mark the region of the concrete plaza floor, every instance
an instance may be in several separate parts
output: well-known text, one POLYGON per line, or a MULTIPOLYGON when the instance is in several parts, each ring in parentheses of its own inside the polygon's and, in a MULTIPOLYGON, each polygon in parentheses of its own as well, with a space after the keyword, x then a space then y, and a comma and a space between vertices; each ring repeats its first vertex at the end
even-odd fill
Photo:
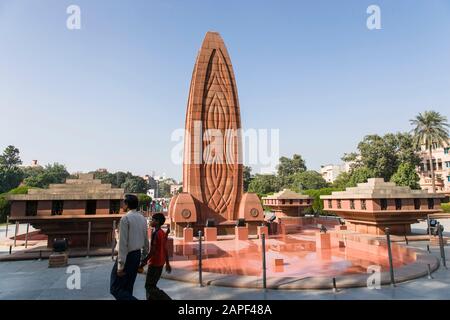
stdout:
MULTIPOLYGON (((67 268, 48 269, 48 260, 38 260, 7 262, 0 262, 0 300, 12 300, 21 299, 40 300, 107 299, 114 299, 109 293, 109 282, 110 274, 113 264, 110 257, 93 257, 89 258, 70 258, 69 263, 80 267, 81 275, 81 289, 67 289, 67 282, 71 274, 66 272, 67 268)), ((226 300, 230 299, 243 300, 251 299, 272 300, 308 299, 343 300, 372 299, 450 299, 450 271, 441 266, 433 275, 434 280, 425 277, 398 284, 395 288, 388 286, 384 286, 379 289, 360 288, 342 289, 335 293, 331 290, 302 290, 298 291, 282 290, 243 289, 212 286, 200 287, 196 284, 160 279, 159 287, 164 290, 174 299, 209 299, 226 300)), ((145 275, 138 275, 135 286, 135 296, 139 299, 144 299, 145 295, 144 287, 145 275)), ((409 246, 425 250, 426 242, 413 242, 409 246)), ((418 232, 423 231, 424 223, 413 226, 418 232)), ((432 247, 432 254, 439 256, 439 247, 432 247)), ((442 221, 446 227, 446 231, 450 230, 450 221, 442 221)), ((446 256, 450 257, 450 247, 446 246, 446 256)))

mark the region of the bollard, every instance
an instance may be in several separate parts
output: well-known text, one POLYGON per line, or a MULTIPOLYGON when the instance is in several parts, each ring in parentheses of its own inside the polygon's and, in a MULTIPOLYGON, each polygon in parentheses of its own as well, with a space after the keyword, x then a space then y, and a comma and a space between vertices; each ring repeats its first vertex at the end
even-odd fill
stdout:
POLYGON ((390 272, 391 286, 395 287, 395 279, 394 274, 393 263, 391 247, 391 241, 389 232, 389 228, 387 228, 386 227, 385 232, 387 239, 387 243, 389 260, 390 272))
POLYGON ((430 253, 431 253, 429 245, 427 243, 427 252, 430 253))
POLYGON ((10 244, 9 249, 9 253, 11 256, 12 251, 12 247, 10 244))
POLYGON ((431 265, 429 264, 427 264, 428 278, 429 279, 433 279, 432 275, 431 274, 431 265))
POLYGON ((446 263, 445 251, 444 246, 442 231, 443 227, 438 222, 438 230, 439 242, 441 257, 443 266, 446 268, 447 268, 446 263))
POLYGON ((199 240, 199 250, 198 254, 199 272, 199 286, 202 287, 203 287, 202 278, 202 231, 200 231, 198 232, 199 240))
POLYGON ((90 251, 90 247, 91 233, 91 221, 89 221, 88 224, 88 231, 87 248, 87 252, 86 257, 89 258, 90 251))
POLYGON ((19 223, 20 222, 16 221, 15 231, 14 238, 14 247, 16 247, 16 240, 19 229, 19 223))
POLYGON ((431 236, 430 220, 429 214, 427 214, 427 219, 428 231, 428 235, 431 236))
POLYGON ((5 236, 7 239, 8 235, 9 223, 9 216, 7 216, 6 219, 6 229, 5 233, 6 232, 5 236))
POLYGON ((112 248, 111 257, 113 261, 114 259, 114 254, 116 243, 115 231, 116 229, 116 220, 113 220, 112 235, 112 248))
POLYGON ((406 245, 409 245, 408 239, 405 233, 405 239, 406 245))
POLYGON ((263 288, 265 289, 267 288, 266 279, 266 256, 265 239, 265 233, 263 233, 261 234, 262 246, 262 262, 263 280, 263 288))
POLYGON ((336 279, 337 278, 333 277, 333 292, 337 292, 338 290, 337 291, 336 279))
POLYGON ((27 226, 25 240, 25 248, 27 248, 28 240, 29 226, 31 224, 27 223, 27 226))
POLYGON ((43 260, 42 259, 42 250, 39 250, 39 261, 43 260))

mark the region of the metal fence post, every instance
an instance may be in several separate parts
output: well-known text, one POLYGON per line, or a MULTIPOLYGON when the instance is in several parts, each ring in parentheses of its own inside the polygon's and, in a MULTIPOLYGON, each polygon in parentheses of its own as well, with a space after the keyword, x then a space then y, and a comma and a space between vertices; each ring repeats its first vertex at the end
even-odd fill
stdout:
POLYGON ((198 250, 199 250, 198 256, 199 262, 198 260, 199 266, 199 286, 202 287, 203 287, 202 278, 202 231, 200 231, 198 232, 199 240, 199 246, 198 250))
POLYGON ((14 247, 16 247, 16 240, 19 228, 19 223, 20 222, 16 221, 15 231, 14 238, 14 247))
POLYGON ((442 262, 444 267, 447 268, 446 263, 445 251, 444 247, 444 243, 442 231, 443 228, 439 222, 438 224, 438 229, 439 243, 441 256, 442 262))
POLYGON ((334 276, 332 280, 333 280, 333 292, 338 292, 337 288, 336 279, 334 276))
POLYGON ((90 251, 90 247, 91 233, 91 221, 89 221, 88 224, 88 231, 87 248, 87 253, 86 257, 89 258, 90 251))
POLYGON ((432 275, 431 274, 431 266, 432 265, 428 264, 427 265, 428 279, 433 279, 432 275))
POLYGON ((9 216, 7 216, 6 219, 6 232, 5 236, 7 239, 8 235, 9 223, 9 216))
POLYGON ((31 224, 27 223, 26 233, 25 240, 25 248, 27 248, 28 240, 29 226, 31 224))
POLYGON ((427 219, 428 231, 428 235, 431 236, 430 220, 429 214, 427 214, 427 219))
POLYGON ((389 260, 390 272, 391 286, 394 286, 395 288, 395 281, 393 263, 391 245, 391 241, 390 237, 389 228, 387 228, 386 227, 385 232, 387 239, 388 254, 389 260))
POLYGON ((116 243, 116 236, 115 238, 116 232, 115 233, 116 229, 116 220, 113 220, 112 235, 112 248, 111 257, 113 261, 114 259, 114 254, 116 243))
POLYGON ((261 234, 262 246, 262 260, 263 278, 263 288, 265 289, 267 288, 266 277, 266 258, 265 241, 265 233, 263 233, 261 234))

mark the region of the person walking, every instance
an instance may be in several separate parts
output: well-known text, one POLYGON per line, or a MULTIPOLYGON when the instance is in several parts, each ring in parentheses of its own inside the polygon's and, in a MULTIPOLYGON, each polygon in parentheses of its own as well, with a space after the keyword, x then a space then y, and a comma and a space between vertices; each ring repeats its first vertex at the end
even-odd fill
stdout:
POLYGON ((125 196, 123 203, 123 211, 128 213, 120 219, 118 247, 118 254, 111 273, 110 289, 110 293, 114 296, 116 300, 137 300, 133 295, 133 290, 138 270, 141 263, 141 257, 145 257, 149 249, 148 233, 147 228, 147 221, 143 215, 137 211, 139 204, 138 198, 134 195, 129 194, 125 196), (141 249, 144 253, 144 255, 141 254, 141 249))

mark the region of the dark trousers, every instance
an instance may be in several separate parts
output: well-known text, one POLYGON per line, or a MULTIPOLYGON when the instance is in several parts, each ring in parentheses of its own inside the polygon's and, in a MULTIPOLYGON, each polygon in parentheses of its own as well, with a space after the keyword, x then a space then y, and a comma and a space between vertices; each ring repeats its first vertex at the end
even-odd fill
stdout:
POLYGON ((163 268, 163 266, 159 267, 153 266, 148 266, 147 274, 145 283, 146 295, 147 300, 153 300, 170 299, 164 292, 157 287, 157 284, 161 276, 163 268))
POLYGON ((110 293, 114 296, 116 300, 137 300, 133 295, 133 289, 137 274, 138 268, 140 264, 141 253, 139 249, 128 253, 125 264, 124 269, 125 275, 120 278, 117 274, 118 263, 116 259, 116 261, 113 268, 111 273, 110 288, 110 293))

